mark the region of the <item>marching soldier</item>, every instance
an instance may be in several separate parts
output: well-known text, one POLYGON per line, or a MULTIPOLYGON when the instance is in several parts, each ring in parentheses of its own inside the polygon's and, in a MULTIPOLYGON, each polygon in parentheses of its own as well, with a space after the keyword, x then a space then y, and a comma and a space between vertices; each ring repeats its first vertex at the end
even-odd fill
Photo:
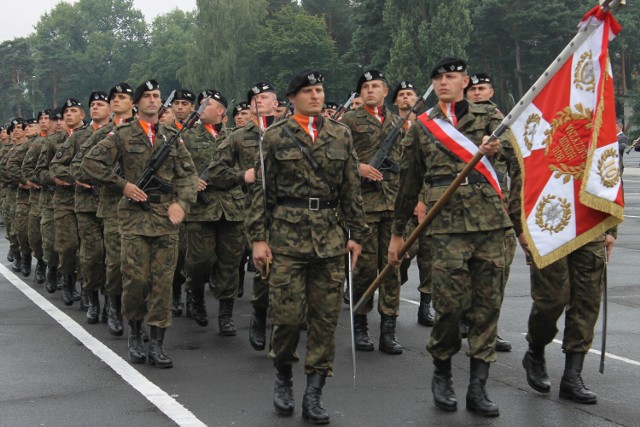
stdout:
POLYGON ((270 288, 270 315, 273 325, 269 355, 277 370, 274 392, 274 406, 279 414, 292 415, 295 406, 292 387, 292 364, 298 361, 296 348, 299 340, 300 328, 305 321, 309 322, 305 368, 307 383, 302 406, 302 417, 315 424, 326 424, 330 420, 321 400, 325 377, 333 375, 332 367, 335 350, 335 335, 344 278, 344 249, 353 253, 352 265, 357 261, 366 232, 357 172, 357 161, 348 128, 334 121, 322 118, 321 113, 324 100, 323 77, 317 70, 297 74, 289 84, 287 95, 294 106, 294 116, 269 128, 264 135, 264 158, 265 194, 261 182, 261 171, 257 170, 258 182, 253 188, 253 198, 247 221, 248 233, 252 243, 254 263, 259 270, 271 261, 270 288), (351 239, 347 243, 346 232, 341 227, 340 218, 344 218, 351 232, 351 239))
POLYGON ((2 157, 0 159, 0 178, 4 184, 3 213, 3 218, 5 222, 6 237, 10 245, 7 260, 12 263, 12 270, 19 272, 21 267, 21 257, 19 243, 13 227, 13 219, 15 208, 15 198, 17 187, 12 181, 8 175, 7 164, 11 150, 14 146, 12 133, 17 126, 22 130, 22 119, 19 120, 15 119, 9 124, 7 131, 7 143, 3 145, 2 157))
POLYGON ((122 313, 129 321, 131 328, 128 345, 131 363, 144 363, 146 358, 142 338, 142 323, 146 316, 150 329, 150 342, 148 352, 149 363, 159 368, 172 368, 173 362, 163 351, 165 331, 171 324, 172 282, 177 261, 178 241, 178 226, 183 221, 191 203, 195 202, 197 183, 195 167, 188 152, 181 141, 175 141, 170 148, 170 153, 154 175, 163 185, 146 192, 134 184, 143 172, 151 156, 163 147, 172 137, 174 131, 158 124, 158 113, 160 106, 160 89, 156 80, 148 80, 136 89, 133 99, 138 108, 138 120, 116 127, 86 155, 82 163, 82 169, 90 178, 123 194, 118 205, 118 214, 122 239, 122 268, 123 278, 122 313), (113 169, 117 162, 125 177, 117 176, 113 169))
MULTIPOLYGON (((362 96, 364 103, 363 107, 345 114, 341 122, 350 128, 355 149, 359 159, 358 170, 361 180, 361 190, 367 222, 371 230, 371 237, 363 248, 361 260, 353 276, 353 297, 357 302, 387 263, 387 252, 393 220, 393 205, 398 191, 399 175, 392 171, 381 171, 368 164, 380 149, 385 138, 399 121, 399 117, 384 107, 384 99, 388 93, 388 87, 384 74, 376 70, 369 70, 360 77, 356 91, 362 96)), ((403 350, 395 335, 396 321, 399 314, 400 298, 400 284, 399 269, 395 267, 391 273, 387 275, 379 289, 378 310, 381 316, 381 329, 379 350, 391 354, 401 354, 403 350)), ((374 346, 369 336, 367 314, 356 314, 354 318, 356 349, 360 351, 374 351, 374 346)), ((399 163, 401 152, 400 137, 392 143, 388 156, 391 162, 399 163)), ((373 308, 373 304, 370 300, 366 308, 369 313, 373 308)))
MULTIPOLYGON (((0 125, 0 159, 4 155, 6 151, 10 142, 9 140, 9 136, 7 132, 7 126, 3 125, 0 125)), ((4 218, 4 212, 2 211, 2 207, 4 203, 6 188, 0 177, 0 212, 4 218)), ((13 256, 11 252, 12 251, 8 251, 7 258, 9 262, 13 262, 13 256)), ((5 225, 3 218, 0 218, 0 227, 5 225)))
MULTIPOLYGON (((469 333, 470 381, 466 399, 466 408, 484 416, 499 416, 499 409, 489 398, 485 389, 490 363, 496 361, 495 342, 504 281, 504 233, 512 224, 499 192, 499 182, 492 183, 488 177, 475 171, 468 176, 468 185, 460 186, 452 198, 426 229, 431 238, 433 297, 437 316, 427 348, 433 357, 435 368, 431 383, 435 406, 446 411, 456 411, 457 405, 451 374, 451 358, 460 348, 461 341, 459 323, 465 314, 473 321, 469 333)), ((426 191, 424 198, 428 209, 434 205, 466 164, 449 150, 459 147, 453 141, 465 139, 477 146, 479 151, 493 160, 504 157, 510 165, 515 156, 508 131, 498 140, 488 143, 489 135, 502 122, 502 115, 490 106, 470 103, 465 100, 463 91, 468 82, 466 62, 457 58, 444 58, 436 64, 430 76, 440 104, 418 117, 419 124, 412 127, 403 141, 402 175, 398 197, 396 201, 393 234, 389 248, 389 261, 397 265, 401 262, 396 255, 403 242, 402 236, 408 219, 412 216, 420 191, 426 191), (430 129, 437 129, 441 139, 436 139, 430 129)))
POLYGON ((234 107, 233 112, 233 117, 235 126, 234 130, 239 129, 243 127, 248 124, 251 119, 251 114, 249 105, 245 102, 240 102, 234 107))

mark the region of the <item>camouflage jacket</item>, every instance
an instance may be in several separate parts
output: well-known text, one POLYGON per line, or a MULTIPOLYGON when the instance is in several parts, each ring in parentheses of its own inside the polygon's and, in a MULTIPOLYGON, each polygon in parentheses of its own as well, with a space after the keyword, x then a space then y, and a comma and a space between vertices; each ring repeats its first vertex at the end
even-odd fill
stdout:
MULTIPOLYGON (((87 151, 95 145, 100 140, 105 138, 108 132, 99 132, 106 128, 111 128, 110 123, 97 129, 93 128, 77 141, 74 150, 75 154, 70 151, 65 155, 73 155, 69 164, 69 174, 74 181, 79 181, 85 184, 93 185, 93 188, 89 189, 76 184, 75 189, 75 212, 82 212, 86 213, 97 212, 99 203, 100 191, 100 186, 98 186, 87 176, 82 172, 81 165, 82 160, 87 151), (93 136, 99 133, 98 140, 93 136)), ((115 200, 113 205, 117 205, 117 200, 115 200)))
MULTIPOLYGON (((350 128, 353 139, 353 143, 360 162, 368 164, 373 158, 385 138, 400 120, 399 116, 386 109, 384 115, 385 119, 383 124, 362 107, 345 113, 341 122, 350 128)), ((381 182, 381 188, 372 182, 361 179, 361 189, 366 213, 373 212, 393 211, 399 184, 399 174, 389 173, 385 175, 385 180, 381 182)), ((400 135, 389 154, 390 159, 399 164, 402 150, 400 135)))
POLYGON ((363 242, 368 230, 365 220, 357 170, 357 158, 348 128, 333 120, 323 120, 316 141, 312 142, 306 132, 292 118, 273 125, 266 130, 263 141, 266 190, 266 202, 263 194, 260 165, 256 166, 257 181, 253 188, 252 206, 247 215, 247 234, 251 242, 267 240, 273 252, 288 255, 327 258, 344 254, 346 235, 338 218, 345 218, 346 225, 350 228, 352 241, 363 242), (311 206, 314 197, 322 201, 336 201, 337 207, 315 209, 287 206, 286 200, 298 200, 311 206), (285 131, 285 126, 308 149, 311 156, 321 168, 323 177, 319 176, 296 143, 285 131))
MULTIPOLYGON (((185 221, 217 221, 224 217, 227 221, 244 221, 244 193, 240 185, 235 185, 228 187, 221 187, 217 181, 209 177, 207 186, 203 193, 210 203, 206 204, 200 196, 192 207, 185 221)), ((224 139, 225 129, 221 130, 217 140, 201 123, 186 132, 185 144, 192 157, 199 175, 209 168, 220 140, 224 139)))
MULTIPOLYGON (((41 136, 37 136, 33 141, 24 158, 21 168, 21 173, 24 180, 27 181, 36 182, 35 175, 35 169, 37 161, 45 141, 45 137, 41 136)), ((30 203, 34 206, 40 205, 39 204, 41 189, 30 188, 30 203)))
POLYGON ((70 165, 80 144, 86 140, 93 132, 92 126, 83 126, 74 130, 71 134, 62 144, 51 161, 50 166, 50 173, 53 177, 71 184, 70 186, 57 185, 53 200, 54 208, 65 208, 75 210, 76 203, 75 198, 76 191, 75 180, 70 171, 70 165))
MULTIPOLYGON (((424 126, 418 123, 411 127, 402 143, 404 147, 401 165, 401 179, 399 192, 395 205, 394 234, 401 236, 407 222, 412 216, 420 191, 425 192, 422 196, 429 210, 447 189, 448 185, 432 185, 433 182, 453 180, 466 164, 455 156, 439 142, 425 132, 424 126)), ((429 234, 461 233, 492 230, 511 227, 512 225, 506 205, 488 182, 460 186, 455 192, 450 200, 426 229, 429 234)), ((471 141, 480 146, 483 136, 491 134, 502 121, 502 114, 493 107, 486 105, 470 103, 467 113, 459 119, 456 128, 471 141)), ((496 167, 498 174, 510 167, 509 175, 516 181, 521 179, 509 130, 500 136, 501 150, 491 160, 494 164, 503 166, 496 167)), ((439 108, 434 108, 428 118, 438 117, 447 120, 439 108)), ((510 197, 519 198, 519 191, 512 191, 510 197)))
POLYGON ((26 154, 31 145, 32 139, 34 138, 30 138, 21 144, 14 145, 9 152, 9 156, 6 163, 7 175, 11 184, 18 187, 17 190, 17 202, 29 202, 29 198, 30 194, 28 189, 21 187, 26 185, 26 180, 23 179, 21 171, 22 164, 26 154))
MULTIPOLYGON (((181 140, 175 142, 167 159, 155 174, 159 179, 174 184, 173 193, 151 192, 147 194, 155 200, 149 203, 151 210, 145 211, 139 203, 131 203, 122 196, 118 204, 118 215, 121 233, 127 235, 140 235, 152 237, 178 233, 178 227, 170 222, 167 216, 167 210, 170 204, 176 201, 188 215, 190 205, 195 202, 197 186, 197 176, 194 164, 188 151, 181 140)), ((136 183, 154 152, 161 148, 166 137, 167 142, 175 132, 175 129, 160 125, 157 130, 155 145, 151 144, 138 120, 114 128, 84 156, 81 166, 83 170, 92 180, 109 187, 121 195, 127 182, 136 183), (116 163, 120 164, 124 177, 118 176, 113 169, 116 163)))
POLYGON ((62 144, 67 138, 67 132, 60 131, 52 134, 46 137, 36 164, 34 176, 37 184, 42 186, 40 197, 40 206, 43 208, 53 208, 52 200, 56 186, 53 177, 50 173, 49 168, 51 161, 62 144))
POLYGON ((0 150, 0 180, 5 188, 7 186, 11 183, 10 182, 6 166, 9 158, 9 153, 14 144, 8 143, 7 144, 3 144, 0 150))

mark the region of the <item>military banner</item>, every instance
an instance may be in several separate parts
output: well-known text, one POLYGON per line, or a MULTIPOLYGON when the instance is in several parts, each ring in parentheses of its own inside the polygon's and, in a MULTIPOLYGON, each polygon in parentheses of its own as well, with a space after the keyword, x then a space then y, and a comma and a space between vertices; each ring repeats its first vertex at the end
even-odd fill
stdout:
POLYGON ((522 204, 524 230, 536 265, 541 268, 566 255, 622 221, 624 202, 615 123, 614 91, 607 46, 621 28, 612 15, 596 6, 579 23, 580 31, 588 35, 576 46, 571 46, 572 53, 563 64, 558 64, 557 71, 538 92, 532 102, 513 120, 511 128, 517 141, 515 146, 523 173, 522 204))

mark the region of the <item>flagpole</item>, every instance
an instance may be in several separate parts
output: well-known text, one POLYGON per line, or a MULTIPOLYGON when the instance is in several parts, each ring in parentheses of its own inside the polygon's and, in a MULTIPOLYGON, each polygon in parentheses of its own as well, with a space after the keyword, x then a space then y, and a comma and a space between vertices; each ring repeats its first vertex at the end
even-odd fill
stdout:
POLYGON ((602 375, 604 372, 605 361, 606 347, 607 327, 608 307, 607 309, 608 292, 607 290, 608 286, 607 273, 608 259, 607 248, 605 245, 605 261, 603 275, 604 275, 603 292, 603 302, 602 300, 603 308, 602 337, 601 350, 600 360, 599 371, 602 375))
MULTIPOLYGON (((553 62, 505 117, 491 135, 488 142, 498 139, 532 102, 539 93, 558 71, 564 66, 566 62, 578 49, 584 42, 600 25, 588 24, 581 27, 574 37, 553 62)), ((444 204, 448 202, 457 188, 484 156, 479 150, 476 154, 449 186, 445 192, 413 231, 398 252, 398 259, 402 259, 406 254, 409 248, 417 239, 420 234, 441 210, 444 204)), ((368 288, 354 307, 354 312, 358 313, 373 295, 386 275, 395 267, 388 263, 368 288)), ((606 12, 625 4, 625 0, 604 0, 601 4, 601 9, 606 12)))

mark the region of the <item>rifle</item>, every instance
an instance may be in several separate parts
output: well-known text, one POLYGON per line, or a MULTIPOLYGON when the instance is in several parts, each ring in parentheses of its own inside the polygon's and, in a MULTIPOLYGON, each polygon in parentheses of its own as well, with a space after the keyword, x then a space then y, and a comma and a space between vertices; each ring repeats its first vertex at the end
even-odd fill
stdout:
MULTIPOLYGON (((417 114, 419 110, 423 107, 427 99, 433 90, 433 85, 430 85, 426 92, 423 95, 414 105, 406 116, 401 118, 401 119, 384 139, 380 147, 376 152, 374 156, 369 163, 369 165, 381 172, 392 172, 396 174, 400 172, 400 165, 396 162, 390 159, 388 156, 398 136, 406 121, 412 113, 417 114)), ((380 183, 376 181, 376 187, 380 187, 380 183)))
POLYGON ((625 154, 629 154, 630 153, 632 149, 636 148, 638 144, 640 141, 640 137, 633 141, 631 145, 629 145, 625 152, 625 154))
MULTIPOLYGON (((211 204, 211 200, 210 200, 203 190, 203 191, 199 191, 197 194, 198 199, 203 203, 207 205, 211 204)), ((206 166, 202 173, 198 177, 208 183, 209 181, 209 166, 206 166)))
POLYGON ((176 90, 173 90, 168 97, 165 102, 161 107, 158 113, 158 120, 160 120, 160 119, 169 107, 171 104, 175 95, 176 90))
POLYGON ((330 117, 335 120, 339 120, 344 113, 348 110, 351 104, 358 94, 357 92, 353 92, 345 103, 339 106, 335 113, 330 117))
MULTIPOLYGON (((257 123, 259 135, 258 146, 260 164, 262 187, 263 199, 263 205, 265 220, 265 228, 266 230, 267 210, 267 201, 266 178, 264 157, 263 146, 263 142, 264 132, 261 127, 261 120, 257 104, 256 102, 255 112, 258 124, 257 123)), ((261 272, 261 278, 264 280, 268 280, 270 272, 270 259, 266 261, 264 271, 261 272)))
MULTIPOLYGON (((173 191, 173 184, 160 179, 155 175, 170 154, 171 148, 180 137, 183 132, 193 126, 199 118, 211 98, 209 95, 204 101, 197 110, 192 111, 182 128, 168 140, 162 135, 164 141, 163 146, 152 155, 147 166, 142 173, 136 182, 135 185, 146 193, 150 190, 158 190, 164 193, 168 193, 173 191)), ((146 211, 150 210, 149 202, 140 202, 142 208, 146 211)), ((130 198, 128 203, 134 203, 130 198)))

